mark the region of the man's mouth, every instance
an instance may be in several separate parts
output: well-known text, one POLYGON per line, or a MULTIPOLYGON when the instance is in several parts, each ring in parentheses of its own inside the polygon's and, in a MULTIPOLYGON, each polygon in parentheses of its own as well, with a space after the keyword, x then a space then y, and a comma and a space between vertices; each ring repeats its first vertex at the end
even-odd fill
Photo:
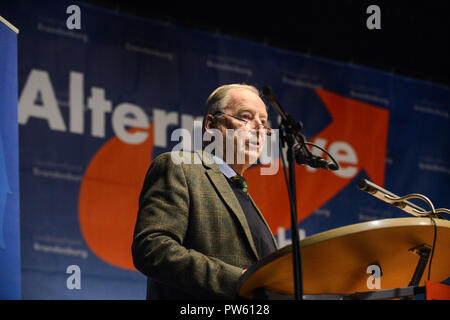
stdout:
POLYGON ((252 140, 248 140, 244 143, 248 146, 260 147, 261 143, 259 140, 255 140, 251 139, 252 140))

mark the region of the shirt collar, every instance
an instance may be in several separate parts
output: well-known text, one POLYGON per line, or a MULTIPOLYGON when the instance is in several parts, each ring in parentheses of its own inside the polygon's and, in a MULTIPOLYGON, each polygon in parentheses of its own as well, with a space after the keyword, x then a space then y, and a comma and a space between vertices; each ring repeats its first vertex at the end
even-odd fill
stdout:
POLYGON ((230 178, 238 174, 222 159, 216 156, 211 154, 211 156, 218 166, 221 172, 228 178, 230 178))

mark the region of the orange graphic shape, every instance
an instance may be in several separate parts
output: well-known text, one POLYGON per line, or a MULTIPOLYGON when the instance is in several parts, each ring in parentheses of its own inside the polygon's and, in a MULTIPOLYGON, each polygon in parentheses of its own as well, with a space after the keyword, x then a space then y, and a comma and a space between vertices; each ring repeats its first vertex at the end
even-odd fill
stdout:
MULTIPOLYGON (((363 168, 367 173, 373 182, 381 186, 384 186, 385 164, 389 111, 381 108, 320 89, 315 90, 328 110, 333 120, 325 129, 316 136, 328 140, 327 149, 332 142, 342 141, 350 144, 357 154, 358 159, 356 176, 363 168)), ((274 175, 261 176, 259 167, 254 167, 248 170, 245 175, 252 196, 266 218, 271 229, 275 235, 278 231, 278 227, 290 228, 290 207, 283 169, 280 163, 278 172, 274 175)), ((305 166, 296 165, 296 186, 298 213, 298 221, 303 220, 326 203, 351 182, 353 178, 345 178, 337 176, 330 171, 318 169, 314 172, 308 171, 305 166)), ((341 163, 341 167, 345 168, 347 164, 341 163)))
MULTIPOLYGON (((79 219, 81 231, 88 246, 99 258, 110 264, 126 269, 135 270, 132 260, 131 251, 132 238, 138 210, 138 201, 144 178, 152 159, 153 143, 153 127, 151 123, 149 129, 140 131, 145 131, 149 133, 148 137, 144 143, 134 145, 128 144, 115 137, 106 142, 97 152, 89 164, 82 181, 79 197, 79 219)), ((131 129, 127 132, 134 133, 138 129, 131 129)))

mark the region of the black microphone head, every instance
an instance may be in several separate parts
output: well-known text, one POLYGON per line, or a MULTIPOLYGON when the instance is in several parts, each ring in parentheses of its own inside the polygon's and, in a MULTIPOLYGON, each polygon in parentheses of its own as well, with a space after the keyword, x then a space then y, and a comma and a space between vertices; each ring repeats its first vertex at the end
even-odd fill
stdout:
POLYGON ((339 169, 339 166, 332 162, 324 159, 320 157, 315 157, 314 156, 315 160, 312 165, 312 167, 316 168, 320 168, 324 169, 331 170, 335 171, 339 169))
POLYGON ((339 165, 338 167, 335 163, 331 162, 329 162, 328 165, 328 169, 331 170, 335 171, 339 169, 339 165))
POLYGON ((357 185, 359 189, 364 190, 367 188, 367 183, 365 179, 361 179, 359 180, 357 185))
POLYGON ((358 188, 363 191, 365 191, 372 194, 376 194, 378 190, 370 185, 372 183, 368 180, 364 179, 360 179, 358 182, 358 188))
POLYGON ((269 86, 265 86, 262 88, 262 92, 265 97, 270 100, 275 100, 275 96, 272 90, 269 86))

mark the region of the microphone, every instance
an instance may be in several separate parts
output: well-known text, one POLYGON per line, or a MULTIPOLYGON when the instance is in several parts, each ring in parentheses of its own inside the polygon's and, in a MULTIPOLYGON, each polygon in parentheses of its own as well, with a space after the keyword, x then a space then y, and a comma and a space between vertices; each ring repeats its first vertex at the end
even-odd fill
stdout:
POLYGON ((336 164, 321 157, 313 154, 309 151, 305 151, 306 147, 303 147, 296 143, 293 148, 297 164, 304 164, 309 166, 313 168, 318 168, 330 170, 335 171, 339 169, 339 168, 336 164))
MULTIPOLYGON (((357 185, 359 189, 366 192, 371 195, 400 209, 412 215, 421 217, 428 213, 426 210, 406 200, 404 200, 395 194, 385 189, 366 179, 360 179, 357 185)), ((434 211, 438 212, 446 212, 440 209, 434 211)))

